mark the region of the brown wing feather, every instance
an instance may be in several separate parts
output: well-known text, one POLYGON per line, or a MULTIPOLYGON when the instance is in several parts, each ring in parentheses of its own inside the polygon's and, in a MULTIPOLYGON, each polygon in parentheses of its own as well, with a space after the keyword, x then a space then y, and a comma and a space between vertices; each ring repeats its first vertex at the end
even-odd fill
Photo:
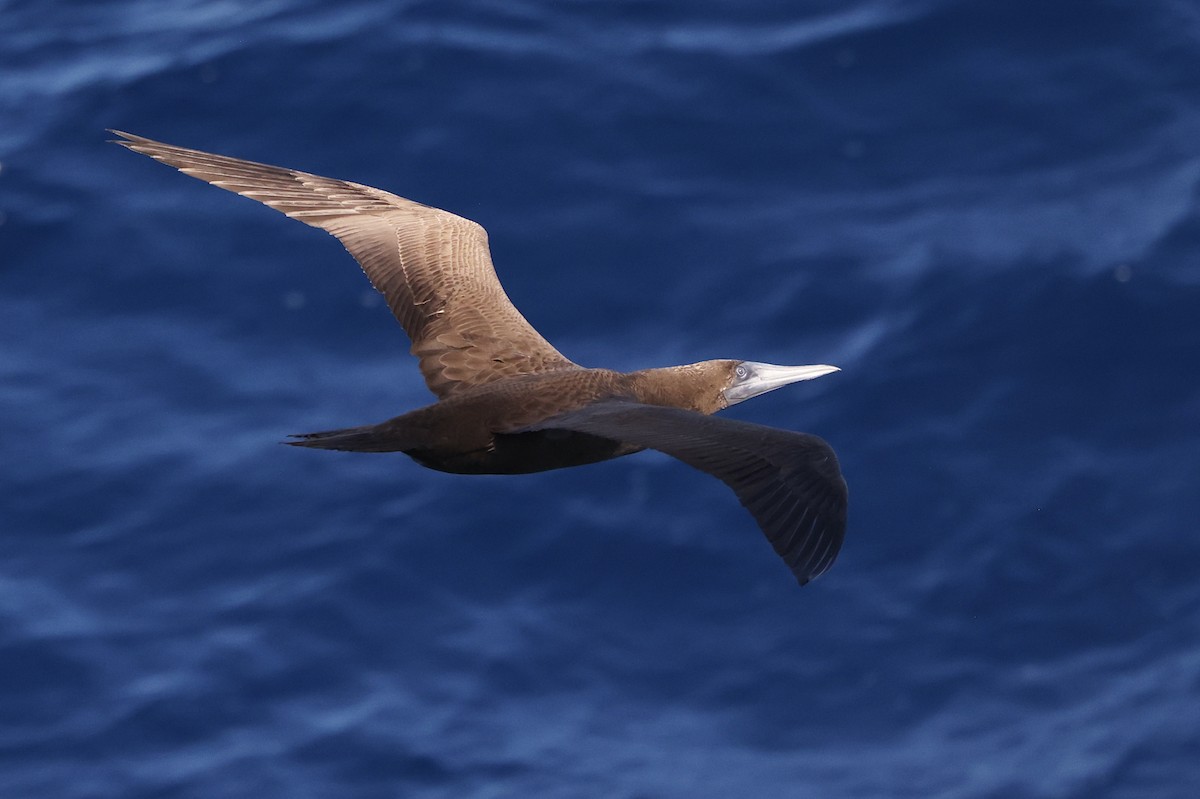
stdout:
POLYGON ((833 563, 844 540, 848 491, 833 450, 817 436, 706 415, 676 408, 613 401, 596 404, 546 420, 530 429, 562 429, 586 433, 664 452, 727 483, 758 523, 772 545, 802 585, 824 573, 833 563))
POLYGON ((166 144, 119 131, 111 131, 125 139, 118 144, 172 166, 189 175, 260 202, 306 224, 326 230, 339 239, 358 262, 408 334, 428 386, 440 398, 460 389, 484 384, 509 376, 578 367, 555 349, 525 319, 506 296, 492 265, 486 231, 473 221, 364 185, 166 144))

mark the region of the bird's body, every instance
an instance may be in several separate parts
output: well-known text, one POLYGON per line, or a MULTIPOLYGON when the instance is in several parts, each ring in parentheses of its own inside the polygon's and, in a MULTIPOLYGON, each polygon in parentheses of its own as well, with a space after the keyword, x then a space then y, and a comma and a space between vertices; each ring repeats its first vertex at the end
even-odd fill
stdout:
POLYGON ((532 375, 518 375, 464 391, 379 424, 301 436, 296 443, 311 447, 357 451, 404 452, 425 466, 442 471, 467 474, 510 474, 535 472, 593 463, 636 451, 642 447, 624 447, 610 440, 564 430, 524 430, 566 412, 575 411, 599 400, 631 398, 628 375, 604 369, 580 369, 532 375))
POLYGON ((364 269, 412 340, 412 351, 437 402, 377 424, 300 435, 288 443, 306 447, 367 452, 404 452, 424 466, 446 472, 507 474, 534 472, 594 463, 652 447, 722 479, 733 489, 802 584, 828 570, 840 547, 845 528, 846 490, 833 450, 815 436, 710 416, 718 410, 783 385, 837 371, 827 366, 783 367, 746 361, 720 360, 626 373, 578 366, 554 349, 509 302, 491 264, 485 231, 475 222, 363 185, 178 147, 119 132, 121 144, 220 187, 247 196, 339 238, 364 269))
POLYGON ((701 364, 625 373, 604 369, 577 368, 514 376, 457 392, 442 400, 378 424, 302 436, 297 443, 302 446, 359 451, 403 451, 428 467, 447 472, 505 474, 534 472, 587 464, 639 451, 644 447, 559 428, 532 430, 543 422, 600 403, 635 403, 680 408, 706 414, 723 407, 720 391, 736 361, 712 361, 701 364))

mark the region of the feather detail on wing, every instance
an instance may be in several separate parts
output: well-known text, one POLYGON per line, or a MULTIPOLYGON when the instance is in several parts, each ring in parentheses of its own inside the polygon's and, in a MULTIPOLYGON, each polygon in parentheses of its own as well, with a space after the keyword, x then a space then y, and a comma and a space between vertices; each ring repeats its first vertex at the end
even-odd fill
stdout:
POLYGON ((844 539, 848 492, 833 450, 817 436, 696 413, 682 409, 619 401, 597 403, 547 420, 525 430, 563 429, 595 435, 663 452, 724 481, 756 520, 774 548, 802 585, 824 573, 834 562, 844 539))
POLYGON ((492 265, 486 231, 473 221, 365 185, 170 145, 119 131, 111 131, 124 139, 116 142, 225 190, 245 196, 337 237, 358 262, 408 334, 428 386, 439 398, 510 376, 578 367, 555 349, 526 321, 504 292, 492 265))

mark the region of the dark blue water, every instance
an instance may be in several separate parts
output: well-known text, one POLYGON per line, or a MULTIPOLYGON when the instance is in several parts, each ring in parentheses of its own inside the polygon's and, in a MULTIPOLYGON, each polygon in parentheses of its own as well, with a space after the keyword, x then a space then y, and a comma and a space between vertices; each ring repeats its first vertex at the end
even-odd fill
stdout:
POLYGON ((0 796, 13 797, 1195 797, 1200 791, 1200 9, 1189 0, 994 3, 957 1, 448 3, 150 0, 102 3, 0 0, 0 796), (830 574, 800 590, 730 492, 710 478, 653 453, 580 469, 522 477, 464 478, 426 471, 404 458, 292 450, 276 443, 287 434, 380 420, 430 401, 398 327, 334 239, 106 143, 105 127, 368 183, 469 216, 488 227, 499 273, 518 307, 565 354, 584 364, 629 369, 719 357, 840 365, 844 372, 751 401, 729 415, 818 434, 836 446, 852 492, 847 544, 830 574))

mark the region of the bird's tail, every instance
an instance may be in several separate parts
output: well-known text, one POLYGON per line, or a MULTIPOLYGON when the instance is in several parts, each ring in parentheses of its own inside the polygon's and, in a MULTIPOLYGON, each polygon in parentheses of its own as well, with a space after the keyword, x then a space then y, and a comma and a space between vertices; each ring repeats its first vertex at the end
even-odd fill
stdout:
POLYGON ((393 452, 411 450, 416 444, 386 424, 370 425, 288 436, 291 440, 282 442, 294 446, 345 451, 368 452, 393 452))

